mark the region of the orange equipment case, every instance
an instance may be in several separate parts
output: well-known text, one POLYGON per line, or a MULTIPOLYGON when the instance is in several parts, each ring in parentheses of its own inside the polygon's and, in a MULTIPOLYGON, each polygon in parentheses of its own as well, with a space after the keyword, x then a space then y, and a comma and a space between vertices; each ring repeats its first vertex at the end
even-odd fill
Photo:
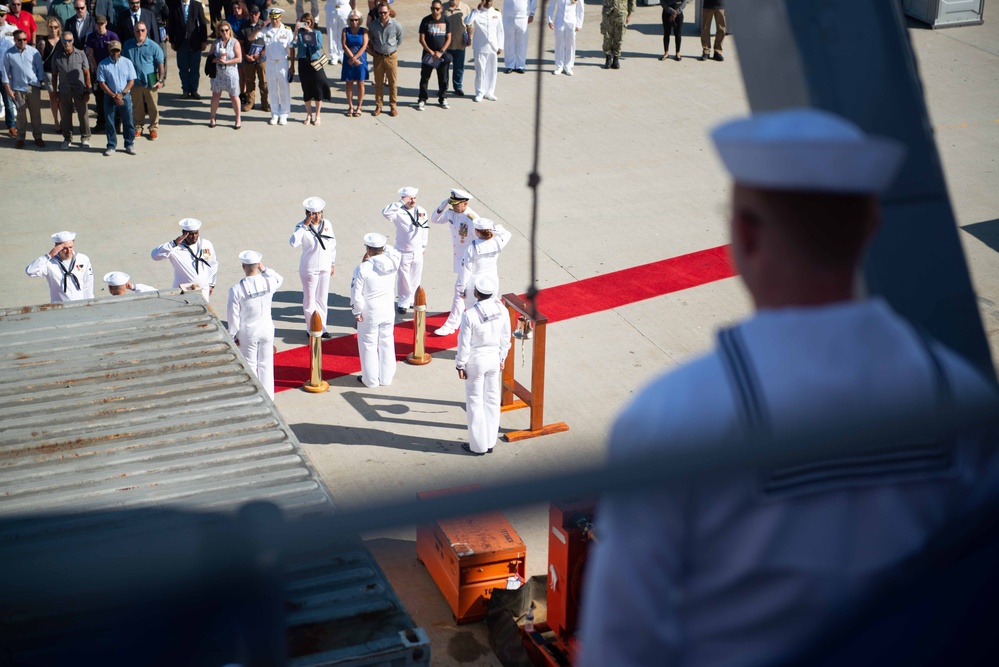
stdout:
MULTIPOLYGON (((488 603, 494 589, 519 588, 525 581, 526 546, 501 512, 492 512, 480 515, 441 520, 417 526, 417 559, 424 564, 449 604, 457 624, 483 619, 486 615, 488 603)), ((481 487, 470 486, 417 493, 420 499, 469 491, 481 487)))

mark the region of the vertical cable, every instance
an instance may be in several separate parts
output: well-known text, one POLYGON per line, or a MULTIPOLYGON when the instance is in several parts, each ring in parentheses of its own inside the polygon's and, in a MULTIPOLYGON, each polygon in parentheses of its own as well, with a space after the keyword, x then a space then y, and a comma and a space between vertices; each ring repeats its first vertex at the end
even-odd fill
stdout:
POLYGON ((528 186, 532 191, 532 204, 530 238, 530 283, 527 289, 526 294, 532 319, 537 318, 536 299, 538 292, 537 285, 537 234, 538 212, 538 188, 541 182, 539 170, 541 125, 543 60, 544 54, 546 15, 547 0, 541 0, 538 14, 540 21, 537 51, 536 93, 534 131, 533 161, 532 168, 528 180, 528 186))

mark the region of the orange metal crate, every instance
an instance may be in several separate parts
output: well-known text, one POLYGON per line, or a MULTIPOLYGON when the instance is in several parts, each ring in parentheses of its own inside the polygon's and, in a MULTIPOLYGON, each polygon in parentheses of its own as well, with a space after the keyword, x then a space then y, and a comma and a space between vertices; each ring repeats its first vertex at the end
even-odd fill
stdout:
MULTIPOLYGON (((518 588, 525 580, 526 546, 504 516, 499 511, 475 516, 442 520, 417 526, 417 553, 419 561, 425 565, 450 606, 457 624, 485 618, 489 599, 494 589, 518 588)), ((455 493, 478 488, 474 486, 419 493, 421 499, 438 495, 455 493)))

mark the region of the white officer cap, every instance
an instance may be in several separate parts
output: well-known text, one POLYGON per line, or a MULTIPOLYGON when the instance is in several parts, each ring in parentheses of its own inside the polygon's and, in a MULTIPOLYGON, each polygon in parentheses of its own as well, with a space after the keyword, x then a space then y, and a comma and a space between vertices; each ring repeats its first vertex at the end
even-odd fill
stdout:
POLYGON ((852 122, 826 111, 806 107, 758 114, 724 123, 712 130, 712 137, 722 160, 736 182, 753 187, 772 189, 864 194, 882 191, 892 183, 903 160, 905 149, 901 143, 884 137, 868 136, 852 122))
POLYGON ((450 197, 452 201, 469 201, 475 199, 472 195, 465 191, 457 188, 452 188, 450 192, 450 197))
POLYGON ((498 281, 493 276, 487 275, 480 275, 475 278, 474 283, 474 289, 484 296, 493 296, 498 289, 498 281))
POLYGON ((283 15, 284 11, 283 9, 271 6, 268 11, 268 15, 271 17, 279 16, 283 15))
POLYGON ((239 254, 239 258, 244 265, 254 265, 260 263, 262 260, 262 254, 258 252, 250 250, 246 250, 239 254))
POLYGON ((65 243, 70 241, 74 241, 76 237, 76 233, 68 231, 62 231, 50 236, 56 244, 65 243))
POLYGON ((326 202, 322 199, 318 197, 308 197, 303 201, 303 205, 306 211, 311 212, 323 212, 326 206, 326 202))
POLYGON ((114 271, 106 274, 103 278, 104 282, 110 286, 125 286, 130 280, 130 276, 124 272, 114 271))
POLYGON ((398 193, 400 197, 416 197, 419 191, 418 188, 407 186, 400 189, 398 193))
POLYGON ((479 217, 473 221, 474 228, 477 230, 494 230, 494 222, 490 219, 479 217))
POLYGON ((201 221, 193 218, 185 218, 180 221, 179 225, 183 230, 188 231, 197 231, 201 229, 202 223, 201 221))
POLYGON ((5 5, 0 5, 0 13, 5 14, 9 12, 9 8, 5 5))
POLYGON ((364 236, 363 240, 366 247, 377 248, 383 248, 387 242, 387 238, 383 235, 378 233, 369 233, 364 236))

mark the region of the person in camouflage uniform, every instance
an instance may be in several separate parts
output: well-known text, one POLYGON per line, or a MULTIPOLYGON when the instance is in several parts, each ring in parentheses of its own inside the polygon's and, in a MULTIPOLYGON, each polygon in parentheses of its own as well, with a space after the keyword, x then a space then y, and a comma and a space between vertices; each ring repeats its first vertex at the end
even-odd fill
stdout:
POLYGON ((620 69, 619 59, 625 28, 630 21, 630 17, 635 9, 635 0, 603 0, 601 31, 603 38, 603 48, 606 58, 603 68, 620 69))

